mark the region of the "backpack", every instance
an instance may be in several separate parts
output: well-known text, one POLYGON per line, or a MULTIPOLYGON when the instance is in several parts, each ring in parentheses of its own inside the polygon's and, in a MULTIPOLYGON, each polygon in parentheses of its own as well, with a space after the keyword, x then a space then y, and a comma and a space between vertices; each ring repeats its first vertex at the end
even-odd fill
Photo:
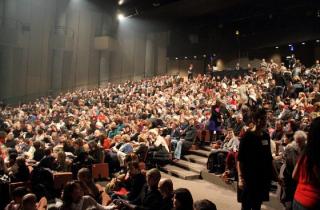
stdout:
POLYGON ((225 167, 226 153, 224 152, 219 151, 215 151, 211 153, 210 154, 208 158, 207 165, 207 170, 211 173, 223 173, 225 171, 225 167))

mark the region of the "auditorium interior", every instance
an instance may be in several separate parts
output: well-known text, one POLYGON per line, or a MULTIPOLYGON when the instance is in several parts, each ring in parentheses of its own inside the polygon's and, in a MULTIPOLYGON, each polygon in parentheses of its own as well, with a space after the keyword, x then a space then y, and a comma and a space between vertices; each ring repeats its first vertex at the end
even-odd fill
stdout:
POLYGON ((0 0, 0 210, 91 210, 95 209, 181 210, 320 210, 320 0, 314 0, 195 0, 0 0))

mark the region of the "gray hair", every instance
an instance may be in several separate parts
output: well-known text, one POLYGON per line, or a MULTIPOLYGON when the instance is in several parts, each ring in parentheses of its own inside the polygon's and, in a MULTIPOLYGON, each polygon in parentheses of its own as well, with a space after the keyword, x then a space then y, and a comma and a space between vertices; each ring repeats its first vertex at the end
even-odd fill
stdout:
POLYGON ((307 134, 303 131, 299 130, 295 132, 294 135, 294 140, 296 140, 296 139, 300 138, 306 141, 307 139, 307 134))

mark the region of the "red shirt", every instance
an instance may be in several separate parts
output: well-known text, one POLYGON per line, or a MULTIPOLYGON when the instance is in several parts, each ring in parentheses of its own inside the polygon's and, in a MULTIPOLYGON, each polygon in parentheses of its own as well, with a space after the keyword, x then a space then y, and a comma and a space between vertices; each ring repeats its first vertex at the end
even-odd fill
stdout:
POLYGON ((310 182, 307 178, 307 172, 306 174, 307 166, 307 160, 305 156, 303 156, 298 162, 298 171, 297 171, 299 175, 298 183, 294 197, 294 199, 300 203, 302 205, 307 208, 312 208, 319 204, 320 202, 320 181, 318 180, 315 182, 310 182))

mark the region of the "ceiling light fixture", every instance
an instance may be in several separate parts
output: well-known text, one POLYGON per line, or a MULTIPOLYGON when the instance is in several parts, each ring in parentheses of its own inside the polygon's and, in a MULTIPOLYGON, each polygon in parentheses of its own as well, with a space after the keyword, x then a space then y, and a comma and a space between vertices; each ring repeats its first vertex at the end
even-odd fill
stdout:
POLYGON ((153 2, 152 5, 154 7, 159 7, 160 5, 160 3, 156 1, 157 2, 153 2))
POLYGON ((117 16, 118 20, 121 21, 125 19, 125 16, 121 13, 120 12, 117 16))

